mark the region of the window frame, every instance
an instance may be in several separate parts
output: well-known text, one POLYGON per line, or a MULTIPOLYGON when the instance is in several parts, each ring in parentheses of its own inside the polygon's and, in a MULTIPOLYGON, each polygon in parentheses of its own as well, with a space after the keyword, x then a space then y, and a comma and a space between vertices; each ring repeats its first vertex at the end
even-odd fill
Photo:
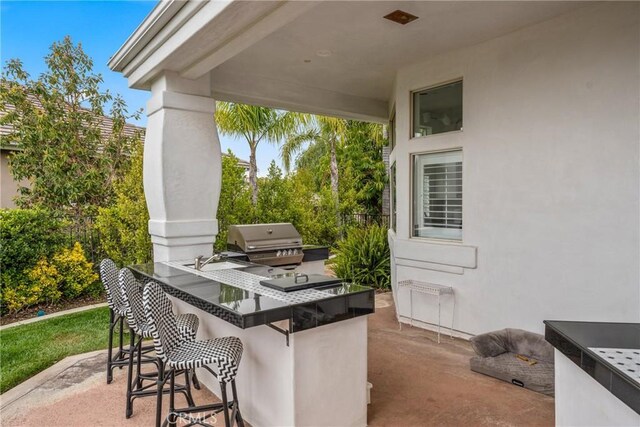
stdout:
POLYGON ((389 166, 390 196, 390 220, 389 218, 390 229, 395 233, 397 233, 397 207, 396 209, 397 201, 397 162, 395 161, 389 166))
POLYGON ((389 129, 388 135, 389 155, 393 152, 397 144, 396 131, 397 127, 395 105, 388 121, 388 131, 389 129))
POLYGON ((443 149, 415 152, 409 153, 410 169, 410 204, 409 239, 414 239, 422 241, 427 241, 437 243, 462 244, 464 240, 464 217, 465 187, 464 182, 465 170, 464 151, 462 147, 453 147, 443 149), (459 239, 455 239, 443 237, 427 237, 414 235, 415 213, 415 163, 414 159, 418 156, 442 153, 448 152, 460 152, 462 160, 462 201, 461 206, 462 226, 459 239))
POLYGON ((464 106, 464 79, 462 75, 461 77, 454 78, 431 85, 415 89, 409 91, 409 110, 410 115, 409 126, 409 141, 438 136, 454 134, 464 131, 464 119, 465 115, 464 106), (415 136, 414 129, 415 114, 414 113, 415 106, 414 99, 414 94, 432 89, 434 89, 452 84, 458 82, 462 82, 462 97, 461 106, 463 122, 461 129, 444 132, 428 135, 415 136))

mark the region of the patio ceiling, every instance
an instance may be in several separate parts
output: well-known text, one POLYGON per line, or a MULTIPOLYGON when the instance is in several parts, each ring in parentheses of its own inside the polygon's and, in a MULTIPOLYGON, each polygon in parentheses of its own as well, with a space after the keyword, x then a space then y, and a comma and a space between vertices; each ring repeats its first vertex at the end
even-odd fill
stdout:
POLYGON ((148 88, 157 74, 167 69, 192 80, 210 74, 213 96, 217 99, 251 103, 280 108, 376 121, 386 121, 396 73, 399 68, 448 51, 475 44, 548 19, 584 5, 580 2, 325 2, 213 2, 209 3, 168 1, 160 3, 109 63, 111 68, 124 73, 132 87, 148 88), (398 8, 420 18, 404 26, 382 18, 398 8))

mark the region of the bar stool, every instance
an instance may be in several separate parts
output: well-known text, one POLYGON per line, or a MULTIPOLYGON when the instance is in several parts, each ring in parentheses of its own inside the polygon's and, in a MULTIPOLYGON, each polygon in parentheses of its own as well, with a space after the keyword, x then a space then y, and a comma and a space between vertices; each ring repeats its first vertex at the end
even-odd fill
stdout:
POLYGON ((110 315, 108 346, 107 373, 107 384, 111 384, 113 377, 113 369, 118 366, 120 369, 128 363, 129 349, 123 349, 123 331, 125 314, 118 284, 118 270, 116 265, 111 259, 102 259, 100 266, 100 272, 101 280, 105 289, 110 315), (115 355, 113 355, 113 331, 119 324, 119 338, 118 349, 115 355))
MULTIPOLYGON (((243 345, 239 338, 233 336, 206 340, 187 341, 182 338, 176 321, 163 314, 172 310, 172 303, 158 284, 151 282, 145 286, 143 293, 143 303, 147 321, 157 354, 163 366, 169 370, 167 376, 164 369, 159 369, 158 388, 163 387, 167 380, 170 382, 170 392, 169 413, 163 424, 175 425, 177 417, 185 419, 192 425, 197 424, 203 425, 206 420, 221 412, 224 412, 225 426, 231 426, 231 419, 239 426, 244 426, 238 403, 235 379, 243 350, 243 345), (193 369, 203 367, 214 376, 220 383, 222 402, 213 404, 176 409, 174 396, 175 392, 175 378, 177 371, 184 369, 193 369), (227 398, 226 387, 229 382, 231 386, 233 399, 230 403, 227 398), (212 413, 194 417, 190 416, 191 413, 204 413, 210 411, 212 413), (213 364, 218 368, 213 371, 208 365, 213 364), (230 417, 228 409, 233 410, 230 417)), ((156 411, 156 426, 159 427, 162 414, 162 397, 159 393, 156 411)))
MULTIPOLYGON (((119 271, 119 285, 125 316, 133 338, 132 345, 132 357, 128 359, 129 365, 127 380, 127 395, 126 418, 130 418, 133 413, 133 400, 138 397, 161 395, 170 391, 163 388, 156 389, 158 374, 162 367, 157 357, 144 357, 146 347, 142 346, 143 339, 151 337, 142 302, 142 284, 133 275, 129 269, 124 268, 119 271), (152 373, 142 374, 141 363, 154 363, 158 370, 152 373), (133 374, 133 360, 136 356, 136 376, 134 381, 133 374), (150 380, 154 383, 144 385, 143 380, 150 380)), ((195 314, 187 314, 176 316, 170 311, 162 314, 166 317, 172 319, 177 325, 181 340, 194 342, 200 321, 195 314)), ((190 370, 185 369, 180 372, 185 374, 185 384, 177 387, 177 391, 184 393, 189 405, 193 406, 193 400, 191 392, 190 370)))

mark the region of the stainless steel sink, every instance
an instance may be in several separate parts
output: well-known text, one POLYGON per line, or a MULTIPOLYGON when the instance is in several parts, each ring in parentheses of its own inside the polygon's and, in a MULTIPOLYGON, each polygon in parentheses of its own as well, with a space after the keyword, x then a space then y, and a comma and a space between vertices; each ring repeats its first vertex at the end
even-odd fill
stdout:
MULTIPOLYGON (((205 272, 223 270, 231 269, 240 268, 244 267, 244 265, 238 264, 232 262, 226 261, 221 262, 216 262, 207 264, 202 267, 199 271, 205 272)), ((186 267, 192 268, 195 270, 194 264, 187 264, 186 267)))

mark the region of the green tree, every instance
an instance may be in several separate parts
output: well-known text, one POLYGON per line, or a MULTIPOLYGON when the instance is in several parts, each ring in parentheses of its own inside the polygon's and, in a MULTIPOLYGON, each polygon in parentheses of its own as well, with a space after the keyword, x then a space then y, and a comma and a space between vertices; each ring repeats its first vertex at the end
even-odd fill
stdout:
POLYGON ((11 133, 3 137, 0 143, 5 146, 10 142, 18 143, 20 150, 9 157, 9 165, 16 181, 28 180, 31 186, 19 188, 20 195, 16 201, 20 207, 43 207, 66 214, 75 218, 95 215, 97 206, 108 206, 113 194, 113 183, 126 168, 127 159, 126 152, 133 139, 124 135, 124 124, 129 117, 125 103, 121 97, 100 91, 101 75, 93 73, 93 63, 80 44, 75 45, 68 36, 60 42, 53 43, 45 60, 48 69, 33 81, 24 69, 20 60, 14 59, 8 61, 2 74, 0 88, 0 111, 4 113, 0 119, 0 124, 11 127, 11 133), (100 127, 107 103, 111 103, 110 115, 114 123, 108 137, 101 133, 100 127))
POLYGON ((295 168, 296 172, 301 171, 307 171, 311 176, 313 188, 316 192, 320 192, 324 188, 330 189, 330 172, 329 163, 330 159, 327 150, 326 146, 319 144, 309 144, 306 149, 302 150, 295 160, 295 168))
POLYGON ((251 200, 251 191, 245 178, 245 172, 243 168, 239 166, 237 157, 229 150, 227 155, 222 157, 222 176, 221 191, 217 215, 219 232, 216 238, 215 249, 220 251, 226 249, 227 237, 228 229, 229 225, 249 223, 253 222, 254 216, 254 210, 251 200))
POLYGON ((250 146, 250 158, 249 181, 252 192, 252 202, 255 207, 258 201, 258 187, 256 153, 257 146, 261 141, 266 140, 272 143, 277 143, 295 131, 307 121, 307 115, 291 112, 285 112, 269 108, 235 103, 218 102, 215 118, 218 128, 222 134, 244 138, 250 146))
POLYGON ((292 134, 283 144, 281 148, 281 154, 286 171, 290 170, 291 163, 293 156, 297 153, 308 143, 315 146, 313 149, 319 152, 323 151, 329 153, 330 187, 337 207, 339 200, 339 180, 338 153, 345 140, 347 126, 347 122, 342 119, 332 117, 318 116, 314 116, 313 119, 303 131, 292 134), (320 149, 316 147, 324 147, 320 149))
POLYGON ((256 222, 291 222, 300 233, 304 242, 308 244, 322 244, 333 245, 338 237, 338 228, 336 211, 331 191, 327 188, 318 192, 314 191, 313 177, 308 171, 300 169, 285 176, 272 160, 267 176, 260 178, 259 196, 256 212, 256 222))
POLYGON ((296 202, 292 196, 291 189, 287 179, 282 173, 273 160, 270 164, 267 176, 259 179, 260 183, 260 189, 258 194, 257 207, 257 216, 258 222, 272 223, 279 222, 290 222, 296 225, 297 221, 293 216, 293 212, 291 208, 296 202))
POLYGON ((139 141, 131 145, 131 163, 124 176, 115 182, 115 200, 112 205, 100 208, 94 225, 100 234, 100 244, 106 255, 122 266, 132 264, 143 263, 151 260, 152 245, 148 231, 149 216, 143 186, 143 144, 139 141))
POLYGON ((282 146, 281 154, 285 168, 289 171, 295 154, 300 153, 295 160, 296 170, 306 170, 312 174, 315 191, 319 194, 328 187, 334 195, 336 207, 332 211, 343 214, 358 212, 379 214, 382 206, 382 193, 387 180, 386 167, 382 158, 382 149, 386 142, 381 125, 356 121, 346 121, 341 119, 317 117, 312 125, 303 132, 291 136, 282 146))
MULTIPOLYGON (((371 123, 355 121, 349 121, 347 126, 345 143, 340 161, 344 176, 348 177, 345 181, 342 191, 350 194, 349 199, 354 202, 350 209, 369 214, 380 214, 382 210, 382 196, 388 177, 381 151, 387 142, 383 135, 383 129, 382 125, 371 123)), ((342 211, 350 212, 343 207, 342 211)))

